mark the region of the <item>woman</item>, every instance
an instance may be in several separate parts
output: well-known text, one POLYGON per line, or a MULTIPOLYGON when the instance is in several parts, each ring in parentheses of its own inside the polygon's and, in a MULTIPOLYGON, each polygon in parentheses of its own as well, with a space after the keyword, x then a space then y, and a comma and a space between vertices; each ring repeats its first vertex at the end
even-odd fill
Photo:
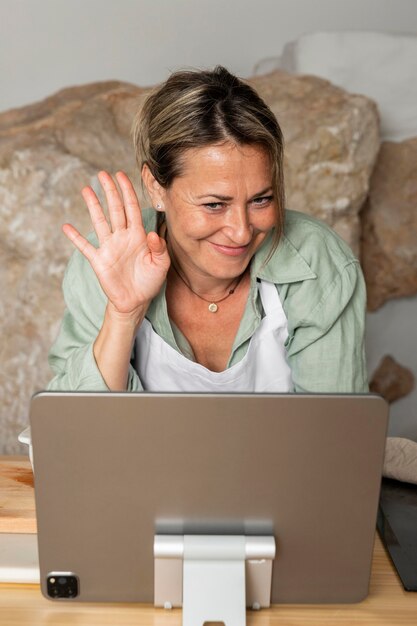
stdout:
POLYGON ((78 249, 69 263, 63 285, 67 307, 60 333, 50 353, 50 363, 56 374, 48 389, 70 390, 308 392, 360 392, 368 390, 363 346, 365 289, 360 267, 347 245, 329 227, 303 214, 284 210, 282 134, 274 115, 255 91, 219 66, 213 71, 177 72, 149 96, 134 125, 134 141, 142 179, 154 208, 141 211, 132 184, 123 172, 115 174, 119 189, 106 171, 98 175, 107 200, 110 224, 92 188, 82 190, 97 235, 86 240, 71 224, 63 226, 64 233, 78 249))

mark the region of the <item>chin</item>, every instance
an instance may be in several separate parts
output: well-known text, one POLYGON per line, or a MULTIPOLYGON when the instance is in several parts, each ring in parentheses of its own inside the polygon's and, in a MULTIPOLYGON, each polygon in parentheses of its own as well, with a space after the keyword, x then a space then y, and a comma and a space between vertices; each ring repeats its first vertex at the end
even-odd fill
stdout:
POLYGON ((221 263, 220 261, 216 264, 211 264, 210 267, 205 268, 205 271, 211 276, 224 280, 230 279, 231 280, 241 275, 248 268, 251 259, 232 263, 221 263))

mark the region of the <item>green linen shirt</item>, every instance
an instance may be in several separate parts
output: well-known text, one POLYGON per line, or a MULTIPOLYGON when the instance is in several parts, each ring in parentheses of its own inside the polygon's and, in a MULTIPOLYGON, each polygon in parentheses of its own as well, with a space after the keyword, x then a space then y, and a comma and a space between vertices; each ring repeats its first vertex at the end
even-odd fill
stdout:
MULTIPOLYGON (((251 261, 251 285, 248 299, 232 349, 227 368, 239 362, 246 353, 251 338, 264 315, 257 287, 257 279, 275 283, 288 323, 288 338, 285 345, 287 359, 292 373, 294 392, 366 392, 368 387, 364 347, 364 335, 366 292, 360 265, 350 249, 336 233, 323 223, 302 213, 287 210, 283 234, 277 248, 268 261, 272 236, 268 236, 251 261)), ((102 325, 107 299, 90 265, 80 252, 75 251, 69 262, 64 278, 63 286, 66 308, 58 336, 50 351, 49 362, 55 376, 48 385, 49 390, 67 390, 104 391, 109 390, 94 360, 93 345, 102 325)), ((194 360, 192 349, 184 335, 169 321, 164 286, 149 307, 146 316, 153 328, 168 344, 188 358, 194 360)), ((127 391, 142 391, 143 386, 132 364, 129 369, 127 391)), ((145 230, 154 230, 156 226, 156 212, 152 209, 144 209, 143 216, 145 230)), ((97 240, 94 234, 89 239, 97 246, 97 240)))

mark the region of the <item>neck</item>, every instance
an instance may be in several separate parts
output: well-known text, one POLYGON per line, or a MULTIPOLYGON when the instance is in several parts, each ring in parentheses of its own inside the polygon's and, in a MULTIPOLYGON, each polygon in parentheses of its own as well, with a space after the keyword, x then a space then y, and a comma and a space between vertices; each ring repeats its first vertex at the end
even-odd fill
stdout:
POLYGON ((181 263, 173 248, 172 244, 166 233, 166 239, 171 260, 171 266, 169 274, 171 283, 179 281, 184 283, 192 291, 205 298, 212 299, 220 298, 227 293, 227 291, 241 281, 245 274, 246 270, 239 276, 223 278, 210 276, 199 272, 197 268, 190 266, 186 261, 181 263))
POLYGON ((211 277, 205 277, 196 276, 191 273, 194 279, 190 279, 190 273, 184 272, 183 268, 178 266, 178 263, 171 257, 171 267, 170 272, 171 280, 178 281, 182 283, 193 293, 204 299, 211 300, 219 299, 228 294, 231 289, 235 290, 243 279, 246 271, 239 276, 223 279, 218 279, 211 277))

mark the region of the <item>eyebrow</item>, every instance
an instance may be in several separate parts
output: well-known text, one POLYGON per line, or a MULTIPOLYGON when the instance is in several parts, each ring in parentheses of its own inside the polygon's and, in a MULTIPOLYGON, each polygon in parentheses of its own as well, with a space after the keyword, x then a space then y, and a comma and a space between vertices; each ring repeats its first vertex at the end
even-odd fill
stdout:
MULTIPOLYGON (((231 196, 226 196, 218 194, 212 193, 207 193, 209 194, 204 194, 196 197, 199 199, 210 197, 218 199, 224 201, 229 201, 233 199, 233 197, 231 196)), ((249 200, 250 201, 258 197, 260 197, 267 193, 267 192, 272 191, 272 186, 268 186, 268 187, 253 195, 249 200)))

